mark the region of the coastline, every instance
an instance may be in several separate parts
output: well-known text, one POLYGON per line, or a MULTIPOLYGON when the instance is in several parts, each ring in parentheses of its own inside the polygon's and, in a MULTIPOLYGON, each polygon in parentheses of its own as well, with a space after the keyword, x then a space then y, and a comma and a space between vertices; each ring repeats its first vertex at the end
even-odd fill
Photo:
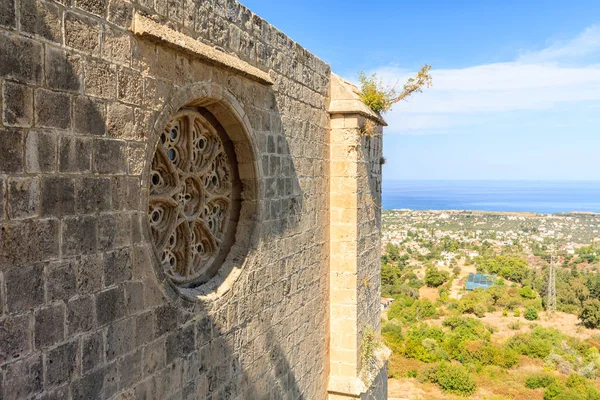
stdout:
POLYGON ((386 210, 394 209, 464 211, 550 214, 559 213, 589 215, 600 212, 600 181, 538 181, 534 182, 514 181, 383 181, 382 208, 386 210))
POLYGON ((475 210, 437 209, 413 209, 405 208, 399 209, 394 208, 390 209, 382 209, 383 212, 419 212, 442 213, 469 213, 477 215, 489 214, 500 215, 516 215, 523 216, 528 215, 532 216, 549 215, 600 215, 600 212, 586 211, 575 211, 547 213, 528 211, 495 211, 475 210))

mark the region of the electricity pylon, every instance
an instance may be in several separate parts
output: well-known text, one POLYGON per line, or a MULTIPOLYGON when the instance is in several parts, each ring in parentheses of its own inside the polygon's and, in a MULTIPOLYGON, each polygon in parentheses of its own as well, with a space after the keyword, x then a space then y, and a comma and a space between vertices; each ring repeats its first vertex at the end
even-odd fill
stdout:
POLYGON ((551 259, 548 284, 547 297, 547 312, 549 316, 553 316, 556 311, 556 294, 555 275, 554 254, 552 254, 551 259))

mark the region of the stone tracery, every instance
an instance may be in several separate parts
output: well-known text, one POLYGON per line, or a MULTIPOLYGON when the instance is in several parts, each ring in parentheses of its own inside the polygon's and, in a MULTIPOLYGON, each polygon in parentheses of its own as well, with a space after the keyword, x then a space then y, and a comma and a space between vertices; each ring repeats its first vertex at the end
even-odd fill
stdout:
POLYGON ((159 139, 153 160, 150 181, 149 218, 154 244, 165 272, 176 284, 191 284, 207 273, 219 252, 228 226, 232 192, 231 167, 223 144, 215 128, 197 110, 184 110, 175 115, 167 124, 159 139))

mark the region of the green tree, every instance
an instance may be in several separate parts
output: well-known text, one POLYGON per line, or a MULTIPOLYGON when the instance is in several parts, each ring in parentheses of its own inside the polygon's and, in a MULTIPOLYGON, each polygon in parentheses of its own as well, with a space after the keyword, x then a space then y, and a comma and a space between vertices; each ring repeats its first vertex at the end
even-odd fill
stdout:
POLYGON ((381 272, 381 286, 391 285, 395 285, 401 276, 400 270, 397 266, 390 264, 386 263, 382 263, 381 272))
POLYGON ((454 393, 465 396, 472 395, 476 390, 476 384, 469 375, 467 369, 460 365, 454 365, 446 363, 441 363, 436 373, 436 380, 439 387, 444 391, 454 393))
POLYGON ((600 327, 600 300, 596 299, 591 299, 583 302, 583 307, 579 315, 579 318, 585 327, 590 328, 596 328, 600 327))
POLYGON ((580 278, 575 278, 570 280, 571 289, 579 301, 581 305, 588 299, 590 292, 585 283, 584 279, 580 278))
POLYGON ((392 262, 398 262, 400 258, 400 251, 399 247, 391 243, 387 243, 385 249, 384 253, 382 257, 382 260, 387 263, 392 262))
POLYGON ((527 262, 523 259, 514 256, 510 257, 504 256, 496 256, 494 257, 478 257, 476 260, 478 270, 493 274, 497 274, 506 279, 520 283, 527 275, 529 269, 527 262))
POLYGON ((431 267, 427 269, 425 277, 425 284, 429 287, 438 287, 445 283, 449 278, 449 273, 446 271, 441 271, 435 267, 431 267))
POLYGON ((427 299, 417 300, 414 301, 408 300, 403 301, 399 299, 392 304, 388 312, 388 317, 390 320, 395 319, 407 323, 411 323, 431 318, 436 316, 437 312, 435 305, 427 299))
POLYGON ((536 293, 535 292, 531 287, 527 286, 523 286, 520 290, 519 288, 519 295, 524 298, 531 299, 533 299, 537 297, 536 293))
POLYGON ((533 307, 530 307, 525 310, 524 315, 525 319, 532 321, 538 319, 538 314, 537 310, 533 307))

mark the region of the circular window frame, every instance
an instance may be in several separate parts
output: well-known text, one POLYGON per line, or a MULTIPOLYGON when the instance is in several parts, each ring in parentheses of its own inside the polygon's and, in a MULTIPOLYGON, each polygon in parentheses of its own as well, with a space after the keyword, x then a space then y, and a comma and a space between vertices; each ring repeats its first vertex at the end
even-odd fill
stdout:
POLYGON ((214 300, 229 291, 242 272, 252 252, 258 245, 258 239, 256 234, 257 224, 263 214, 259 193, 263 193, 261 180, 262 172, 258 156, 257 142, 247 116, 238 100, 227 90, 220 86, 212 83, 203 83, 186 86, 180 89, 164 107, 156 119, 150 135, 146 156, 146 164, 142 178, 142 184, 144 195, 144 228, 148 244, 152 250, 152 261, 159 280, 169 285, 180 296, 187 300, 200 301, 214 300), (229 150, 228 156, 234 157, 229 164, 237 166, 235 176, 239 184, 233 184, 232 201, 237 203, 237 221, 231 240, 226 249, 221 249, 218 263, 215 259, 210 268, 210 279, 196 281, 192 284, 181 285, 171 279, 164 271, 160 255, 154 243, 148 211, 151 199, 149 190, 153 159, 157 148, 160 144, 160 136, 171 119, 185 109, 197 110, 217 131, 221 140, 229 150))

